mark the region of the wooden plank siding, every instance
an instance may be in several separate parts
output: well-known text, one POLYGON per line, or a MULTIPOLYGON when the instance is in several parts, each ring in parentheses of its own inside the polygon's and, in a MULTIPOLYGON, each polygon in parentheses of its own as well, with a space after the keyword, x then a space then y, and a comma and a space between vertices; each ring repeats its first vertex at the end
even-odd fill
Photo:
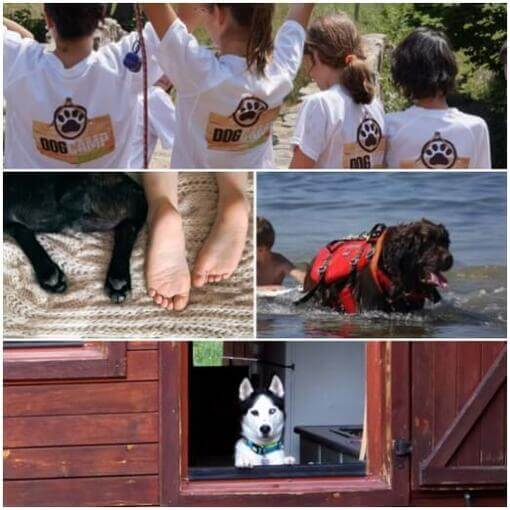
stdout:
POLYGON ((80 506, 159 505, 159 344, 155 342, 128 342, 126 354, 126 376, 97 379, 19 381, 4 383, 4 506, 80 506))

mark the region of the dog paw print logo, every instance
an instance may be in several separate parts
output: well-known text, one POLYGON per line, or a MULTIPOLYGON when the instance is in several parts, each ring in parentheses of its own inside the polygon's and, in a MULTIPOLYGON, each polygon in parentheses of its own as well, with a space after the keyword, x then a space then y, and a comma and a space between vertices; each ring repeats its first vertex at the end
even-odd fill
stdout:
POLYGON ((233 115, 235 122, 242 127, 250 127, 257 123, 262 113, 268 110, 268 105, 263 101, 255 97, 248 97, 242 99, 233 115))
POLYGON ((440 132, 435 132, 434 137, 423 146, 421 154, 421 160, 426 167, 431 169, 442 168, 452 168, 457 159, 457 153, 453 144, 449 141, 441 137, 440 132))
POLYGON ((370 117, 366 117, 361 123, 358 128, 357 133, 357 142, 364 150, 368 152, 372 152, 377 149, 381 141, 382 137, 382 132, 380 127, 376 120, 370 117))
POLYGON ((84 131, 87 125, 87 110, 82 106, 73 104, 71 98, 67 98, 64 105, 60 106, 55 110, 53 123, 59 135, 66 139, 74 139, 80 136, 84 131))

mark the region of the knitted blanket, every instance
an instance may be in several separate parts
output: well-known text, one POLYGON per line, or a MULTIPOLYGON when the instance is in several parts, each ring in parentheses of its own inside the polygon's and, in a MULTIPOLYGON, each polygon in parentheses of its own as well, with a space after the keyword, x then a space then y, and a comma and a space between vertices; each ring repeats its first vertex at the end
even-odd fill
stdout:
MULTIPOLYGON (((190 304, 183 313, 170 312, 155 305, 147 295, 144 274, 144 257, 147 233, 145 228, 140 234, 131 257, 132 296, 121 305, 113 305, 104 293, 103 287, 112 249, 113 233, 97 233, 89 234, 72 232, 38 235, 38 239, 67 276, 68 288, 64 294, 50 294, 41 289, 35 279, 31 265, 17 244, 8 236, 4 236, 3 268, 4 272, 4 338, 115 338, 130 339, 163 338, 177 339, 244 338, 253 336, 253 242, 250 234, 238 269, 229 280, 197 289, 192 289, 190 304)), ((180 209, 182 213, 190 268, 215 219, 217 190, 213 173, 180 173, 179 182, 180 209)))

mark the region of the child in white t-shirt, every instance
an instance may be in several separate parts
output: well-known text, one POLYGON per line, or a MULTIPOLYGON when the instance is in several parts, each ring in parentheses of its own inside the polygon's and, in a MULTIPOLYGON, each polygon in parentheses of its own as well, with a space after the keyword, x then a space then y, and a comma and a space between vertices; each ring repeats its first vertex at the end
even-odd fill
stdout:
POLYGON ((301 64, 306 26, 313 7, 309 4, 292 4, 286 21, 279 30, 274 42, 272 36, 273 4, 242 3, 238 4, 181 4, 180 19, 169 4, 144 4, 144 9, 161 39, 157 54, 161 66, 177 90, 177 127, 175 144, 171 164, 172 168, 274 168, 272 140, 272 125, 286 96, 291 92, 294 79, 301 64), (199 25, 203 26, 218 49, 218 53, 198 43, 195 37, 189 32, 185 21, 191 29, 199 25))
POLYGON ((316 18, 309 27, 305 47, 305 64, 311 77, 322 91, 305 98, 301 107, 291 142, 294 147, 294 153, 290 168, 377 168, 383 166, 385 139, 384 110, 380 102, 375 96, 376 89, 375 78, 367 63, 361 45, 361 38, 354 24, 346 14, 340 12, 316 18))
MULTIPOLYGON (((147 127, 148 159, 151 160, 153 154, 159 139, 163 148, 170 151, 173 147, 175 130, 175 107, 169 93, 172 88, 171 82, 164 75, 148 90, 148 123, 147 127)), ((144 167, 144 122, 143 97, 141 94, 138 99, 138 116, 137 131, 132 146, 132 155, 129 167, 133 169, 139 169, 144 167)))
MULTIPOLYGON (((133 50, 139 36, 135 33, 129 34, 116 43, 111 43, 93 52, 93 34, 104 16, 104 4, 73 4, 45 4, 44 11, 46 22, 55 42, 55 51, 50 51, 47 46, 22 36, 4 25, 3 61, 4 93, 6 111, 5 164, 7 168, 127 168, 132 151, 131 145, 136 129, 137 109, 135 105, 142 88, 142 72, 132 72, 123 63, 127 53, 133 50)), ((152 84, 162 73, 153 55, 159 41, 149 23, 144 31, 149 60, 149 79, 152 84)))
POLYGON ((458 69, 454 54, 445 35, 425 28, 421 28, 414 31, 398 45, 392 57, 392 77, 395 84, 414 105, 404 111, 388 114, 386 120, 388 137, 386 163, 387 168, 427 168, 431 169, 466 168, 489 169, 491 165, 489 135, 487 125, 482 118, 464 113, 455 108, 449 108, 446 97, 453 90, 458 69))

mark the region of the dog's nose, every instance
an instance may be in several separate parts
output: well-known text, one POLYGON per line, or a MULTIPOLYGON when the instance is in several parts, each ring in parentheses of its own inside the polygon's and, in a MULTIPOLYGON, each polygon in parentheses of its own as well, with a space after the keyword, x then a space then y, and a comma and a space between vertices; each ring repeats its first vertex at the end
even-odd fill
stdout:
POLYGON ((453 256, 450 254, 448 254, 443 257, 443 264, 442 262, 443 270, 445 271, 449 270, 452 267, 453 263, 453 256))
POLYGON ((268 435, 271 429, 270 426, 266 425, 262 425, 259 430, 264 435, 268 435))

